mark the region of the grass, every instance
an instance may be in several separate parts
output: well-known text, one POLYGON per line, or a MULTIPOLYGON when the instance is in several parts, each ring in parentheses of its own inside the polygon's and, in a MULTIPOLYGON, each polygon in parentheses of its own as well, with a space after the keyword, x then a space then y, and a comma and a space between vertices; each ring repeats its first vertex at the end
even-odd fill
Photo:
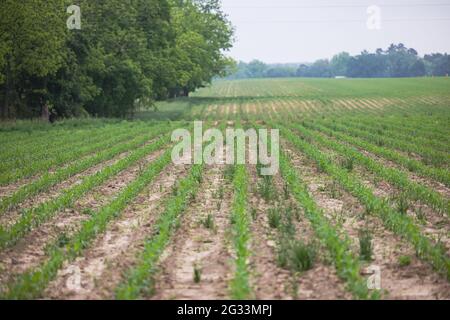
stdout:
POLYGON ((412 261, 412 258, 409 256, 400 256, 398 262, 401 268, 402 267, 406 267, 410 265, 411 265, 412 261))
POLYGON ((269 225, 272 229, 276 229, 280 227, 282 218, 278 208, 270 208, 268 211, 268 217, 269 225))
POLYGON ((207 217, 202 220, 202 224, 206 229, 213 230, 215 229, 214 216, 212 214, 208 214, 207 217))
POLYGON ((368 262, 372 261, 373 253, 373 243, 372 245, 373 237, 371 231, 367 229, 363 229, 359 231, 359 240, 360 256, 361 260, 367 261, 368 262))
POLYGON ((282 152, 280 160, 281 173, 288 185, 293 196, 298 202, 299 206, 303 207, 305 214, 312 226, 318 239, 324 244, 332 258, 339 277, 345 281, 347 285, 347 289, 352 293, 354 297, 359 299, 378 298, 378 293, 369 294, 366 283, 360 275, 361 266, 358 260, 351 252, 349 239, 341 239, 337 231, 325 217, 323 213, 318 207, 314 200, 309 193, 305 184, 300 178, 298 174, 286 156, 282 152))
POLYGON ((194 266, 193 279, 194 283, 199 284, 201 282, 202 270, 197 264, 194 264, 194 266))

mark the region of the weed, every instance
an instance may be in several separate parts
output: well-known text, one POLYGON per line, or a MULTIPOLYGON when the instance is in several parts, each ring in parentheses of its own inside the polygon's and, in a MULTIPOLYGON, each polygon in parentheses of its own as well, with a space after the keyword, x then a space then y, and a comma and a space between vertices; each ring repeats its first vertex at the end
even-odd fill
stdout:
POLYGON ((354 167, 354 159, 350 157, 347 157, 342 160, 341 166, 347 170, 348 172, 353 171, 354 167))
POLYGON ((287 200, 289 199, 289 185, 286 183, 284 183, 283 187, 283 191, 284 199, 287 200))
POLYGON ((400 256, 398 260, 400 266, 402 267, 406 267, 410 265, 411 265, 412 261, 412 258, 409 256, 400 256))
POLYGON ((255 221, 257 219, 258 215, 257 209, 256 208, 252 208, 251 211, 251 215, 253 220, 255 221))
POLYGON ((212 214, 208 214, 206 218, 202 220, 202 225, 207 229, 213 230, 215 227, 214 218, 212 214))
POLYGON ((201 282, 202 271, 200 267, 196 264, 194 264, 194 268, 193 277, 194 283, 198 284, 199 283, 201 282))
POLYGON ((396 207, 397 211, 403 215, 406 215, 410 206, 410 204, 407 196, 406 193, 402 193, 395 197, 395 199, 396 207))
POLYGON ((59 234, 57 239, 56 242, 56 246, 60 248, 65 247, 70 241, 70 240, 69 236, 65 233, 60 233, 62 234, 59 234))
POLYGON ((372 241, 373 240, 372 233, 367 229, 361 229, 359 233, 360 259, 366 261, 372 261, 373 250, 372 241))
POLYGON ((258 190, 261 196, 265 201, 269 202, 277 198, 277 192, 275 187, 273 184, 273 177, 271 176, 263 176, 262 180, 263 181, 258 184, 258 190))
POLYGON ((224 189, 223 185, 221 185, 218 191, 218 198, 220 199, 224 199, 224 189))
POLYGON ((276 229, 280 227, 281 222, 282 218, 278 208, 270 208, 268 211, 268 215, 269 225, 272 229, 276 229))
POLYGON ((292 245, 290 259, 290 265, 292 269, 298 272, 303 272, 309 270, 313 267, 316 256, 316 250, 314 244, 305 244, 300 241, 295 241, 292 245))
POLYGON ((235 167, 232 165, 227 165, 224 171, 224 178, 229 181, 232 181, 234 177, 235 173, 235 167))

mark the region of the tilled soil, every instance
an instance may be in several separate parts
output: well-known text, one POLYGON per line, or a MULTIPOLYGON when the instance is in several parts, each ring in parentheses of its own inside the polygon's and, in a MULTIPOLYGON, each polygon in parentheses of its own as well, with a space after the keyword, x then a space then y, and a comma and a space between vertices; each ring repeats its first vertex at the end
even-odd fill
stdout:
POLYGON ((205 169, 204 177, 195 201, 185 212, 181 220, 181 226, 177 231, 171 242, 165 251, 159 265, 160 272, 156 277, 155 295, 151 298, 158 300, 165 299, 194 300, 198 299, 209 300, 226 299, 228 295, 228 286, 232 276, 233 255, 228 235, 230 229, 232 190, 232 185, 223 177, 224 165, 215 165, 205 169), (212 218, 213 224, 208 227, 206 221, 209 214, 212 218), (196 269, 199 275, 196 282, 194 274, 196 269))
POLYGON ((0 274, 0 284, 8 281, 14 276, 36 267, 46 259, 46 247, 62 236, 69 236, 78 230, 82 222, 88 220, 91 214, 106 204, 132 181, 138 176, 140 170, 162 155, 165 150, 160 150, 152 153, 145 157, 137 164, 126 169, 100 186, 91 191, 87 195, 75 202, 72 208, 68 208, 58 213, 51 219, 33 230, 19 240, 17 244, 12 247, 7 249, 0 253, 1 268, 5 271, 0 274))
POLYGON ((352 241, 355 255, 359 255, 359 231, 368 229, 372 236, 373 256, 371 261, 364 264, 368 267, 378 266, 381 270, 381 285, 385 299, 449 299, 450 285, 444 278, 434 272, 428 264, 416 258, 414 248, 400 238, 384 228, 383 223, 378 218, 365 215, 365 211, 359 201, 341 188, 335 186, 329 176, 318 171, 316 165, 309 159, 286 145, 285 150, 291 154, 294 163, 299 169, 305 182, 307 183, 309 191, 313 195, 317 202, 337 228, 349 236, 352 241), (407 257, 411 260, 409 265, 402 265, 400 261, 402 257, 407 257))
POLYGON ((93 244, 83 255, 72 262, 66 262, 54 281, 51 282, 44 294, 45 298, 58 299, 87 299, 91 300, 100 299, 114 299, 114 291, 118 284, 123 280, 123 276, 136 262, 140 253, 143 249, 145 241, 152 232, 154 223, 163 209, 163 201, 172 191, 172 187, 187 173, 188 167, 170 165, 152 182, 150 186, 135 199, 125 210, 119 218, 111 223, 103 234, 95 240, 93 244))
MULTIPOLYGON (((337 276, 333 267, 325 263, 320 257, 311 269, 299 275, 294 274, 290 271, 279 267, 277 263, 277 234, 270 226, 268 220, 268 209, 277 205, 286 206, 292 206, 295 202, 289 195, 289 199, 283 198, 283 182, 280 175, 274 176, 273 183, 279 197, 277 201, 267 203, 258 193, 258 179, 255 167, 249 169, 251 183, 253 191, 249 199, 252 208, 256 209, 257 216, 252 225, 252 240, 251 244, 252 252, 251 260, 254 270, 254 290, 257 299, 267 300, 272 299, 279 299, 288 300, 292 299, 307 300, 318 299, 322 300, 341 299, 350 299, 351 295, 345 291, 345 285, 337 276)), ((299 239, 305 243, 311 243, 316 240, 312 227, 305 217, 298 220, 294 220, 295 228, 299 239)))

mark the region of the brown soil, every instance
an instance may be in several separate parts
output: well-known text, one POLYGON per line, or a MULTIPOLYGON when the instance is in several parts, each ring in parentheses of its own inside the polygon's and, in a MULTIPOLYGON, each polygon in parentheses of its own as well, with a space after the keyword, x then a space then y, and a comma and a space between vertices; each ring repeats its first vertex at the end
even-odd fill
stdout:
POLYGON ((195 202, 190 206, 182 217, 181 226, 165 251, 159 265, 160 272, 156 278, 156 293, 153 299, 159 300, 163 299, 194 300, 198 299, 207 300, 227 299, 228 285, 232 275, 232 254, 227 237, 227 233, 230 227, 230 213, 232 186, 222 177, 224 166, 215 165, 207 168, 199 193, 195 202), (208 215, 213 215, 213 227, 208 229, 205 224, 208 215), (194 269, 199 270, 200 278, 198 284, 194 280, 194 269), (220 195, 220 188, 223 188, 223 200, 220 195))
MULTIPOLYGON (((257 189, 258 181, 256 169, 252 167, 249 171, 252 192, 248 199, 252 208, 256 209, 257 217, 252 225, 252 239, 251 246, 252 250, 251 263, 254 269, 254 285, 256 298, 261 300, 280 299, 286 300, 290 299, 311 300, 351 299, 351 295, 345 291, 345 285, 337 276, 334 269, 325 263, 321 258, 317 261, 312 269, 300 275, 295 275, 288 270, 282 268, 277 265, 277 232, 270 227, 268 220, 268 209, 276 206, 276 202, 283 207, 290 206, 295 207, 295 202, 290 195, 288 200, 283 197, 283 180, 279 174, 274 177, 273 182, 280 200, 268 203, 261 197, 257 189)), ((315 239, 314 232, 309 222, 304 218, 294 222, 297 235, 304 243, 312 243, 315 239)))
POLYGON ((75 202, 74 206, 56 214, 51 220, 43 224, 30 232, 24 237, 14 246, 5 250, 0 253, 0 261, 2 261, 2 267, 5 271, 0 275, 0 283, 7 281, 12 277, 37 266, 46 259, 46 247, 55 241, 63 234, 70 235, 76 232, 83 221, 89 220, 89 215, 88 210, 94 212, 109 202, 113 197, 127 186, 131 181, 135 179, 140 172, 140 170, 160 156, 164 150, 160 150, 145 157, 137 164, 123 171, 102 185, 96 188, 83 198, 75 202))
POLYGON ((352 241, 355 254, 359 255, 359 231, 367 228, 372 235, 373 259, 368 265, 381 267, 382 287, 385 299, 450 299, 450 285, 446 280, 435 273, 429 265, 416 258, 414 249, 411 245, 384 228, 382 221, 375 217, 364 215, 365 211, 359 201, 344 190, 332 182, 330 177, 318 171, 316 165, 309 159, 293 150, 286 144, 285 149, 292 155, 293 161, 300 171, 304 180, 308 184, 308 188, 320 207, 324 209, 327 216, 339 230, 348 235, 352 241), (399 260, 403 257, 408 257, 412 260, 409 265, 401 266, 399 260))
POLYGON ((143 192, 129 205, 118 219, 111 223, 106 230, 81 257, 72 262, 66 262, 63 268, 59 271, 56 279, 52 281, 45 292, 45 297, 53 299, 110 299, 114 297, 114 290, 123 278, 124 273, 135 264, 139 254, 142 250, 146 239, 152 232, 152 228, 156 219, 163 209, 163 201, 170 192, 177 181, 186 175, 188 167, 171 165, 160 173, 147 189, 143 192))

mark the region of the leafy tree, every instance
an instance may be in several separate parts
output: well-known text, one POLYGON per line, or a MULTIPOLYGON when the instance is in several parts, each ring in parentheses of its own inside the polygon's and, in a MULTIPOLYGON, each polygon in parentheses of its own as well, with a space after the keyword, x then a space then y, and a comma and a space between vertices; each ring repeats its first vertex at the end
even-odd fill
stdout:
POLYGON ((0 5, 0 104, 2 117, 26 116, 32 117, 42 113, 49 115, 49 109, 58 116, 78 116, 86 114, 102 116, 123 117, 132 115, 137 108, 151 105, 155 101, 182 94, 187 95, 194 90, 209 83, 213 77, 224 75, 233 62, 223 54, 231 47, 233 39, 233 29, 225 14, 221 10, 219 0, 78 0, 82 15, 82 29, 69 31, 66 27, 66 8, 73 3, 68 0, 29 0, 25 1, 3 0, 0 5))
POLYGON ((67 53, 65 46, 66 36, 66 28, 62 0, 49 0, 45 1, 33 0, 22 1, 8 0, 1 0, 0 5, 0 103, 1 114, 3 118, 23 115, 28 116, 34 113, 46 112, 49 106, 47 85, 49 77, 53 75, 63 66, 67 53))

